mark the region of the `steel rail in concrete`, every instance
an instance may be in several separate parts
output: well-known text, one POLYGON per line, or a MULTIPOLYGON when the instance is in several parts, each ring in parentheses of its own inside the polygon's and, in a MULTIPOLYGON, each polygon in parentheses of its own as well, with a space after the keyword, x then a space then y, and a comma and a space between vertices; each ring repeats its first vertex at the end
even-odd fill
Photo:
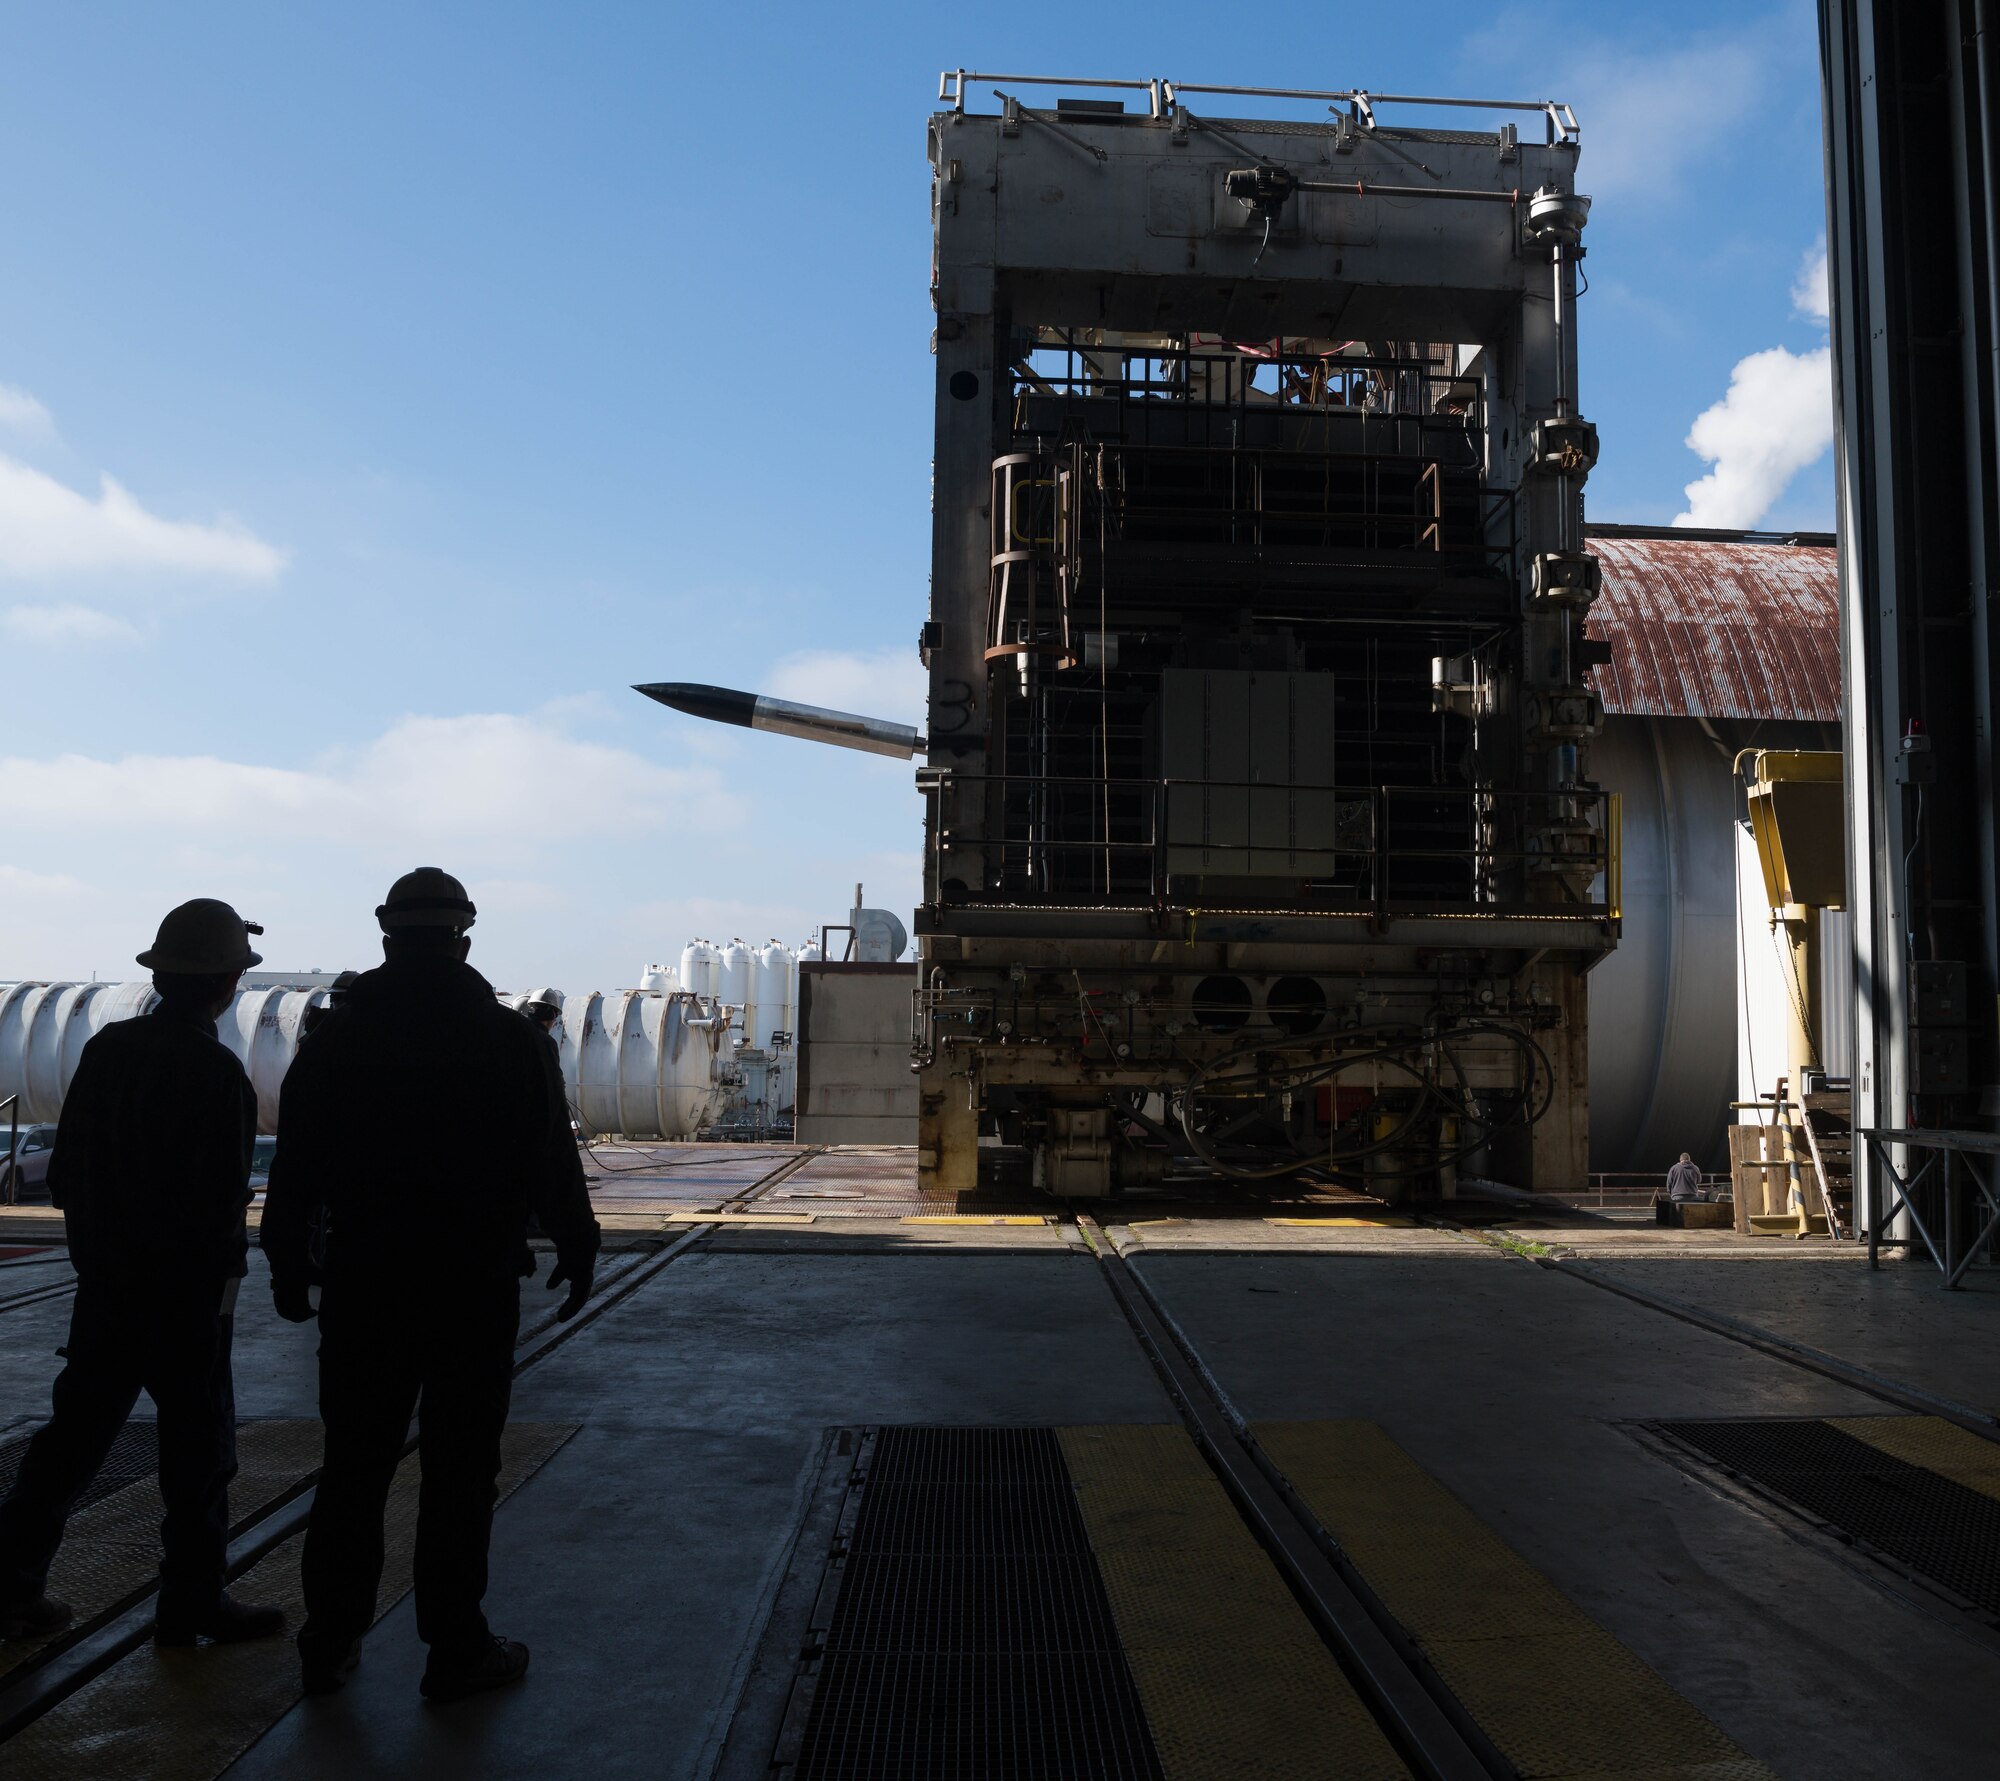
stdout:
POLYGON ((1730 1317, 1599 1274, 1586 1264, 1559 1257, 1531 1256, 1537 1266, 1589 1284, 1741 1344, 1759 1352, 1917 1413, 1938 1416, 1986 1439, 2000 1441, 2000 1416, 1880 1375, 1828 1353, 1730 1317))
POLYGON ((74 1292, 77 1284, 75 1279, 65 1281, 46 1283, 40 1286, 0 1300, 0 1313, 20 1309, 61 1297, 74 1292))
POLYGON ((1403 1633, 1401 1645, 1352 1585, 1275 1471, 1257 1454, 1211 1373, 1160 1305, 1152 1290, 1089 1214, 1077 1213, 1075 1221, 1096 1255, 1108 1286, 1200 1448, 1247 1522, 1393 1742, 1423 1781, 1490 1781, 1514 1772, 1457 1708, 1451 1712, 1410 1657, 1414 1647, 1403 1633))
MULTIPOLYGON (((0 1683, 0 1745, 144 1643, 155 1632, 156 1583, 130 1595, 90 1621, 33 1666, 0 1683)), ((653 1257, 618 1272, 613 1287, 592 1299, 570 1321, 544 1325, 518 1344, 513 1370, 516 1378, 625 1300, 713 1231, 714 1225, 693 1225, 653 1257)), ((304 1474, 275 1498, 270 1499, 229 1543, 224 1581, 234 1581, 283 1544, 302 1533, 309 1519, 318 1477, 317 1469, 304 1474)), ((785 1161, 726 1202, 725 1209, 749 1203, 824 1153, 824 1147, 812 1147, 785 1161)), ((405 1442, 401 1458, 417 1450, 415 1435, 405 1442)))

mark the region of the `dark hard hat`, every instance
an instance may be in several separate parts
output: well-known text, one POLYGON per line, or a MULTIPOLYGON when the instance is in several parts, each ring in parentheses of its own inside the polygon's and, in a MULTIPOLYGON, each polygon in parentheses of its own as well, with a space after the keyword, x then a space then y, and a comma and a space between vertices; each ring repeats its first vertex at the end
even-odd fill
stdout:
POLYGON ((386 933, 405 928, 447 927, 462 932, 474 924, 476 909, 459 880, 437 867, 420 867, 395 880, 384 903, 375 910, 379 925, 386 933))
POLYGON ((358 979, 360 973, 352 970, 342 970, 328 987, 327 992, 330 1004, 343 1000, 358 979))
POLYGON ((264 933, 260 925, 245 921, 229 904, 215 899, 198 898, 179 905, 162 919, 153 946, 135 957, 137 963, 148 970, 170 974, 217 975, 239 972, 261 963, 261 955, 249 948, 248 935, 264 933))

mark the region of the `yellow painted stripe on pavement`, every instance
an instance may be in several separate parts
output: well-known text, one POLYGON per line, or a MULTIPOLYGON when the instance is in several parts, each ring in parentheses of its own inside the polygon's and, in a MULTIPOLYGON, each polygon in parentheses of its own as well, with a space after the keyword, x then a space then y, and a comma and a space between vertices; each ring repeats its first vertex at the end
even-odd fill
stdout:
POLYGON ((1376 1216, 1277 1217, 1268 1218, 1264 1221, 1272 1225, 1302 1228, 1414 1228, 1416 1221, 1408 1217, 1387 1214, 1376 1216))
POLYGON ((1649 1775, 1770 1781, 1770 1773, 1501 1540, 1498 1535, 1370 1421, 1265 1423, 1254 1426, 1253 1435, 1391 1613, 1417 1640, 1446 1684, 1523 1777, 1607 1778, 1630 1781, 1649 1775))
POLYGON ((2000 1499, 2000 1446, 1940 1417, 1920 1415, 1886 1415, 1825 1419, 1828 1425, 1863 1441, 1893 1457, 1928 1470, 1979 1493, 2000 1499))
POLYGON ((1183 1429, 1174 1424, 1063 1428, 1058 1434, 1120 1637, 1167 1781, 1406 1781, 1408 1773, 1183 1429))
POLYGON ((940 1225, 1040 1227, 1052 1222, 1048 1217, 1041 1216, 975 1215, 968 1214, 940 1215, 906 1215, 900 1221, 907 1224, 940 1225))

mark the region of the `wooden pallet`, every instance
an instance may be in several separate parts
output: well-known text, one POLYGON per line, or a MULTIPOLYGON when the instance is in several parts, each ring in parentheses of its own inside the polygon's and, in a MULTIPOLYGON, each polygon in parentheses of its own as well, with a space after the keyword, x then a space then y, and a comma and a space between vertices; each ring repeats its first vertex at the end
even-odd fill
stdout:
POLYGON ((1826 1209, 1803 1128, 1791 1123, 1788 1108, 1779 1121, 1728 1127, 1737 1230, 1745 1234, 1824 1234, 1828 1228, 1826 1209), (1795 1166, 1804 1212, 1792 1196, 1795 1166))

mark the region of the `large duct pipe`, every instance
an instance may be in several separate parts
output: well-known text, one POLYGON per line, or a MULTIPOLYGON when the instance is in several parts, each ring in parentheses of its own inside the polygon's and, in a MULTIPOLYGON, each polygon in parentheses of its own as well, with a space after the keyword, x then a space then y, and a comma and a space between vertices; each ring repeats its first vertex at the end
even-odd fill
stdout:
MULTIPOLYGON (((103 1026, 149 1012, 158 999, 150 981, 78 984, 19 982, 0 988, 0 1099, 19 1093, 21 1122, 55 1122, 85 1044, 103 1026)), ((257 1098, 259 1131, 276 1131, 279 1089, 301 1037, 307 1010, 327 1000, 323 990, 242 990, 217 1022, 217 1034, 245 1066, 257 1098)))
MULTIPOLYGON (((720 1108, 732 1010, 704 1006, 692 995, 626 990, 569 997, 558 1032, 568 1097, 586 1136, 614 1133, 641 1139, 673 1140, 693 1135, 720 1108)), ((19 1093, 21 1123, 55 1122, 86 1042, 105 1025, 147 1013, 158 999, 150 981, 116 984, 12 983, 0 988, 0 1099, 19 1093)), ((259 1131, 276 1133, 280 1086, 301 1041, 307 1011, 326 1002, 325 990, 242 990, 217 1022, 217 1035, 243 1063, 257 1097, 259 1131)), ((518 1008, 527 997, 512 994, 500 1000, 518 1008)))
POLYGON ((1593 1172, 1662 1172, 1686 1149, 1705 1167, 1719 1166, 1736 1078, 1736 922, 1734 796, 1729 761, 1696 722, 1685 718, 1610 717, 1592 749, 1592 776, 1623 799, 1623 927, 1619 945, 1589 975, 1590 1166, 1593 1172))
MULTIPOLYGON (((567 996, 555 1031, 570 1105, 585 1137, 615 1134, 641 1140, 671 1140, 691 1137, 719 1111, 727 1089, 723 1080, 731 1012, 683 991, 664 996, 636 989, 567 996)), ((502 995, 501 1001, 518 1009, 528 998, 523 995, 502 995)))

